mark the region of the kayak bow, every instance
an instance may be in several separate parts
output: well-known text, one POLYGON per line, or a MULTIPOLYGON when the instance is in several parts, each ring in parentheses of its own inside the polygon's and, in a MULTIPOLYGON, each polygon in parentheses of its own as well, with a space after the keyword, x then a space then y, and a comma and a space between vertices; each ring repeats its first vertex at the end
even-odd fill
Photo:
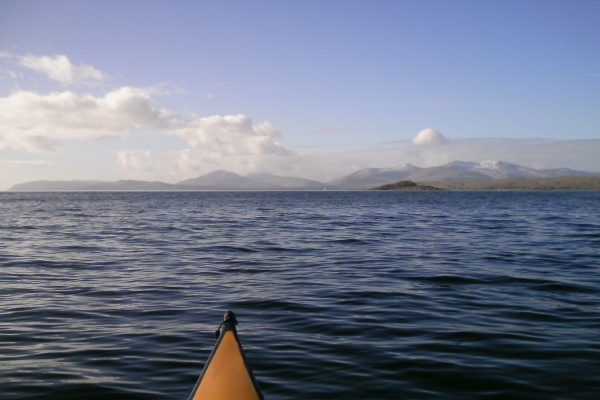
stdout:
POLYGON ((231 310, 224 315, 224 320, 220 327, 215 332, 218 340, 188 400, 264 400, 253 374, 247 363, 235 326, 237 322, 235 315, 231 310))

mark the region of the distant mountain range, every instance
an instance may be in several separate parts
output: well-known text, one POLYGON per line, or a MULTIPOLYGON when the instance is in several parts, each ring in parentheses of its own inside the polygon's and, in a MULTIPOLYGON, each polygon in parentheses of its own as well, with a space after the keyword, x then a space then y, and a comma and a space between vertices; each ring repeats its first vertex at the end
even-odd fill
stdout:
POLYGON ((165 191, 188 190, 321 190, 325 189, 342 190, 354 190, 367 189, 400 181, 412 181, 420 183, 459 181, 492 181, 510 178, 542 178, 584 176, 596 176, 600 173, 577 171, 566 168, 552 169, 534 169, 500 161, 485 161, 480 163, 459 161, 455 161, 442 166, 423 168, 409 164, 392 168, 366 168, 334 180, 325 182, 300 178, 280 176, 263 173, 251 173, 245 176, 231 172, 220 170, 173 184, 155 181, 122 180, 115 182, 93 181, 34 181, 15 185, 8 190, 15 191, 109 191, 117 190, 128 191, 165 191))
POLYGON ((486 161, 479 163, 471 162, 455 161, 441 166, 422 168, 409 164, 400 167, 390 168, 372 168, 362 169, 344 177, 329 182, 330 186, 335 188, 364 189, 404 180, 413 181, 419 183, 477 180, 490 181, 511 178, 523 178, 528 179, 537 178, 567 176, 589 176, 600 175, 596 173, 572 170, 567 168, 551 169, 535 169, 500 161, 486 161))
POLYGON ((180 186, 199 188, 203 190, 319 190, 325 187, 324 183, 312 180, 301 178, 279 176, 265 173, 251 173, 245 176, 230 172, 221 170, 217 170, 202 176, 179 182, 175 185, 180 186))

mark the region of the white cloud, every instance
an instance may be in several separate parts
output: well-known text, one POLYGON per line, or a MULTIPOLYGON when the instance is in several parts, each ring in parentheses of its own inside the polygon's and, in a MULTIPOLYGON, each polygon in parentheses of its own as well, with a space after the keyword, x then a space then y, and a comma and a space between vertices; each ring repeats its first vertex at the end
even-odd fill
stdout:
POLYGON ((88 65, 83 64, 78 66, 74 66, 66 55, 40 56, 27 55, 19 58, 20 65, 38 72, 46 74, 51 79, 57 81, 63 84, 78 84, 104 80, 108 79, 108 75, 88 65))
POLYGON ((189 122, 182 127, 168 131, 171 135, 183 138, 193 147, 199 147, 208 152, 223 155, 239 155, 248 154, 259 155, 263 154, 288 155, 292 153, 273 139, 281 136, 281 131, 268 121, 255 125, 250 117, 243 115, 230 115, 228 116, 214 116, 196 119, 189 122))
POLYGON ((32 152, 56 152, 60 147, 60 140, 89 140, 107 137, 115 137, 127 135, 130 130, 136 128, 167 128, 174 118, 170 112, 156 108, 153 98, 145 90, 128 87, 123 87, 108 93, 102 97, 95 97, 91 95, 81 95, 70 91, 50 93, 43 95, 28 91, 19 91, 0 99, 0 149, 7 148, 32 152))
POLYGON ((430 128, 422 129, 412 140, 413 145, 436 145, 443 144, 447 143, 447 140, 441 133, 430 128))
POLYGON ((120 165, 123 170, 130 171, 151 171, 155 169, 154 164, 149 160, 152 154, 150 151, 138 150, 122 150, 117 153, 118 160, 120 165))

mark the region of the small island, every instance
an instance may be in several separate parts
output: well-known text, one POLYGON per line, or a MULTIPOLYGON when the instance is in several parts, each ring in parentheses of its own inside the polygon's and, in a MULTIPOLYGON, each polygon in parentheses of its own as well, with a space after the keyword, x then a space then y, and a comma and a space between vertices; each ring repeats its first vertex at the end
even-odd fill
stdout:
POLYGON ((412 181, 399 181, 399 182, 388 184, 383 185, 378 187, 372 188, 369 190, 444 190, 433 186, 423 185, 418 185, 412 181))

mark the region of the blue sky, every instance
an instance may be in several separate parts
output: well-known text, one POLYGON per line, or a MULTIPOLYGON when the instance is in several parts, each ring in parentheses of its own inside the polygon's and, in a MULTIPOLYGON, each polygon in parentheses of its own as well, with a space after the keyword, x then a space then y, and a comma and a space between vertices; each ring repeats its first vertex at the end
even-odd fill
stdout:
POLYGON ((241 173, 258 171, 328 180, 364 167, 389 167, 409 162, 423 167, 456 160, 471 161, 499 159, 539 168, 562 167, 600 171, 600 2, 596 1, 221 1, 4 1, 0 2, 0 189, 22 181, 38 179, 155 179, 174 182, 221 168, 241 173), (412 142, 417 133, 438 131, 447 140, 412 142))

